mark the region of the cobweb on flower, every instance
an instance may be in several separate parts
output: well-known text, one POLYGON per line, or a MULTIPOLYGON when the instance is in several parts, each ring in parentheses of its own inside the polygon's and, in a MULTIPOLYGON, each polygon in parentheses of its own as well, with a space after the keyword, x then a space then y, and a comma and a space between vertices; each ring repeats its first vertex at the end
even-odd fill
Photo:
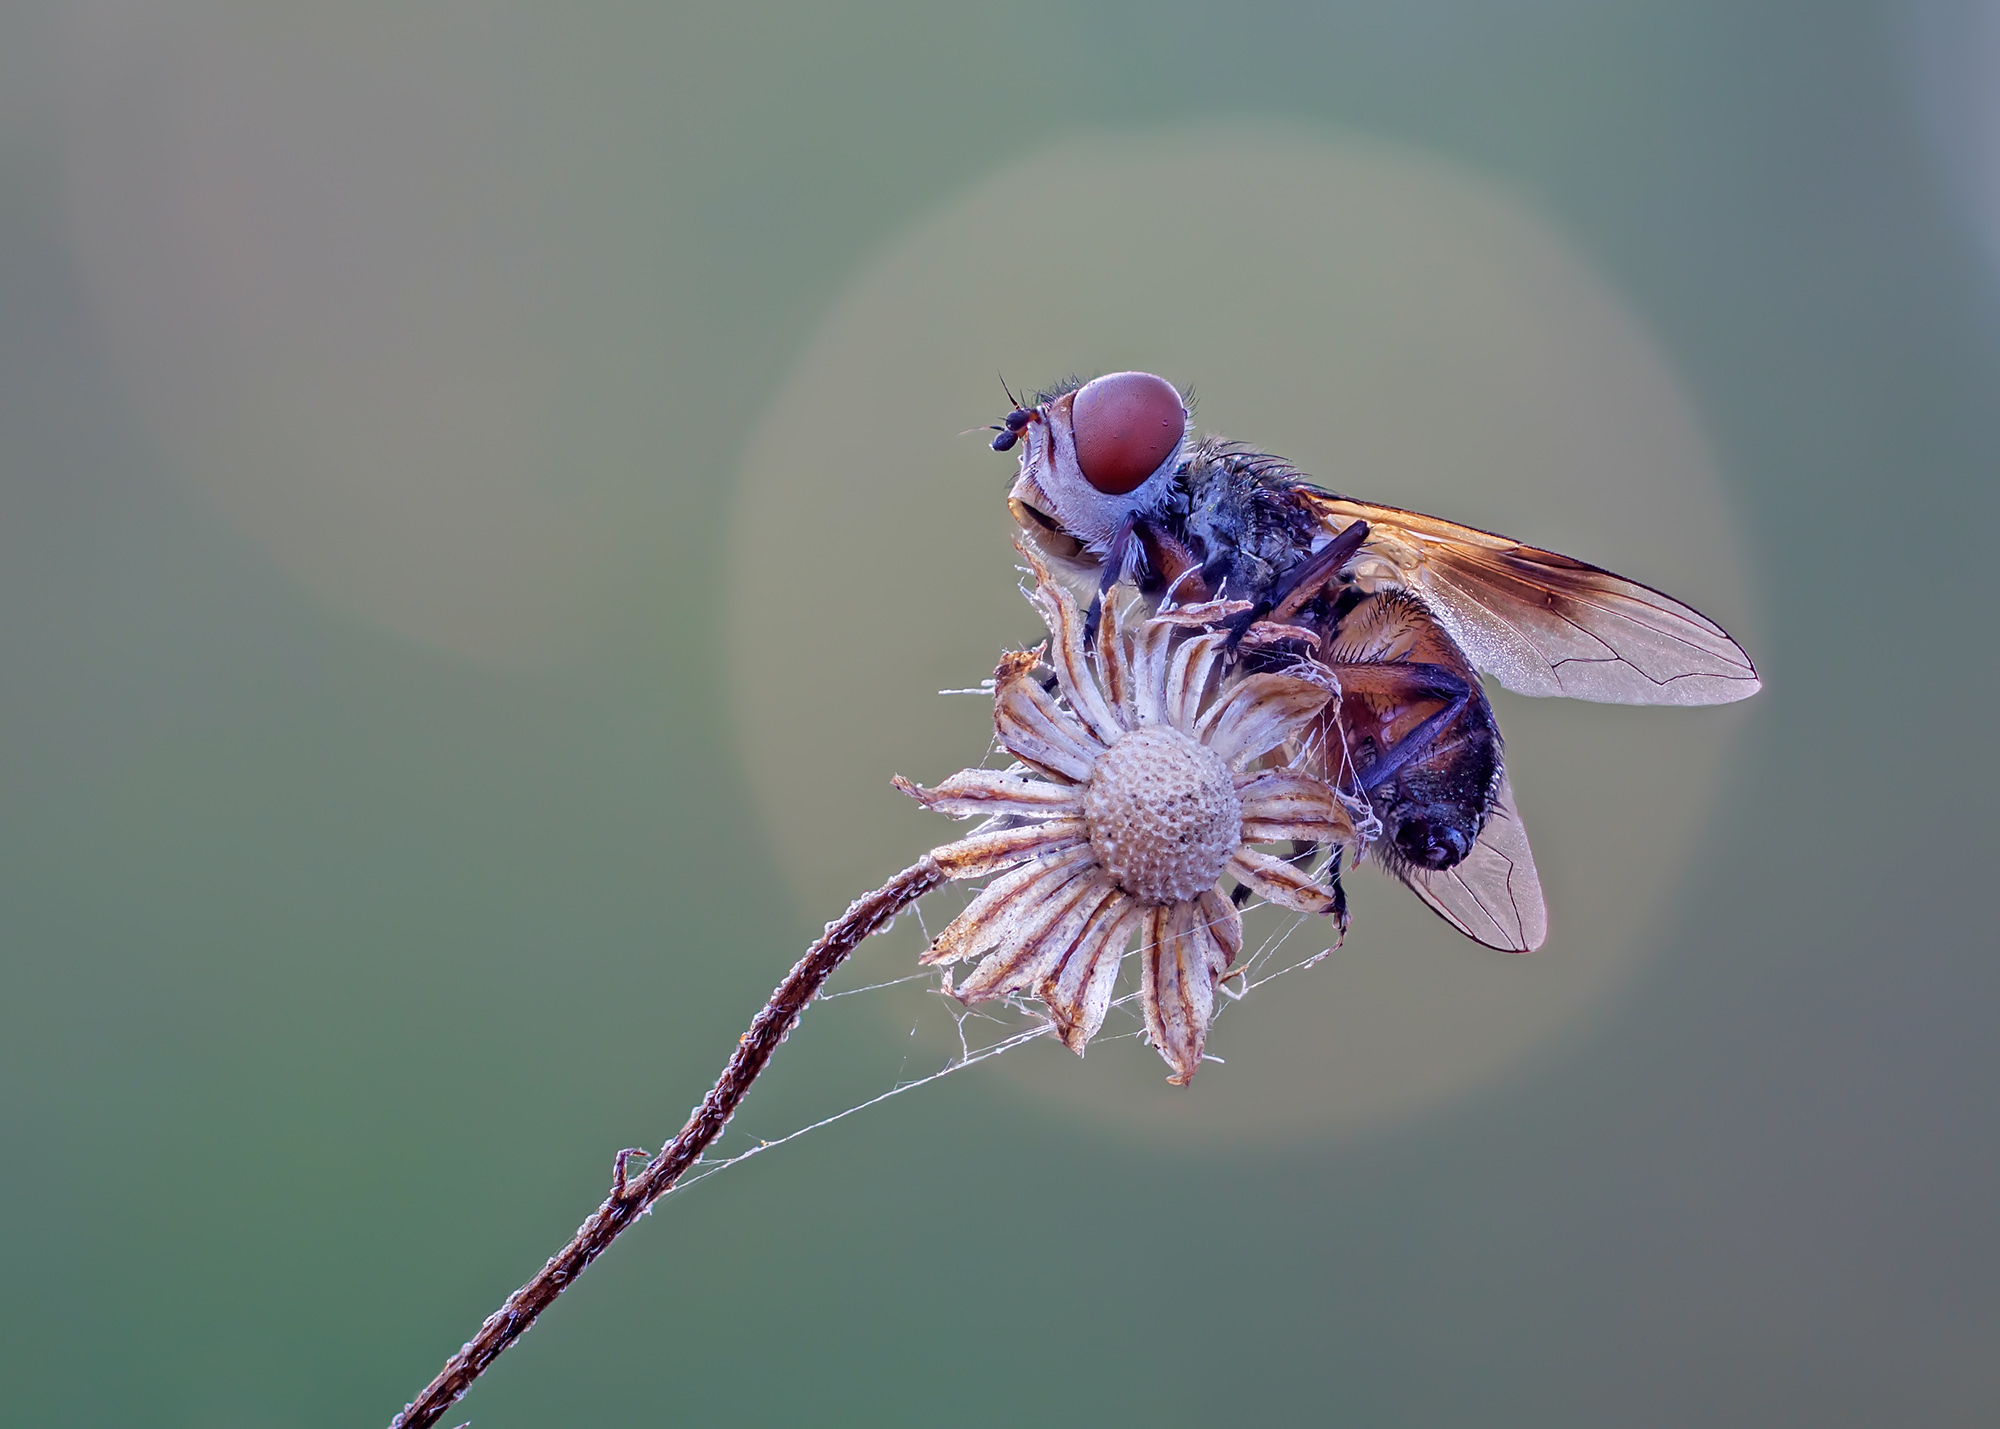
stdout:
MULTIPOLYGON (((966 1007, 941 991, 943 969, 931 968, 882 978, 883 965, 908 967, 914 956, 895 927, 870 939, 842 971, 851 974, 862 964, 875 964, 875 974, 859 985, 821 992, 799 1025, 808 1028, 838 1013, 822 1004, 873 1005, 896 995, 896 990, 929 984, 908 1039, 914 1045, 925 1021, 931 1024, 930 1054, 913 1075, 909 1064, 921 1057, 913 1045, 886 1087, 783 1134, 759 1137, 742 1126, 752 1112, 739 1111, 728 1130, 667 1194, 672 1196, 718 1173, 867 1110, 1035 1042, 1056 1038, 1055 1028, 1038 1002, 1022 995, 966 1007)), ((1284 976, 1310 968, 1330 955, 1332 947, 1300 955, 1288 946, 1307 924, 1321 921, 1287 912, 1282 925, 1267 933, 1222 982, 1212 1022, 1220 1021, 1234 1002, 1284 976)), ((1091 1042, 1091 1053, 1118 1043, 1144 1043, 1144 1027, 1137 986, 1124 990, 1113 1002, 1103 1030, 1091 1042)), ((931 934, 921 904, 896 920, 911 922, 928 946, 931 934)), ((977 889, 953 888, 929 896, 969 901, 977 889)), ((1129 958, 1120 979, 1136 983, 1136 958, 1129 958)), ((1208 1054, 1203 1061, 1221 1064, 1224 1059, 1208 1054)))

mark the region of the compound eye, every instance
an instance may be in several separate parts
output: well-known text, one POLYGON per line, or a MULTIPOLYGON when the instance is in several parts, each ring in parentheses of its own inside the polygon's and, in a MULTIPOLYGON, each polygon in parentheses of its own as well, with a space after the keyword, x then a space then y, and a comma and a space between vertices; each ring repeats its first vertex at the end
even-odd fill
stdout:
POLYGON ((1072 408, 1072 427, 1079 468, 1091 486, 1105 495, 1125 495, 1136 489, 1164 463, 1182 440, 1187 415, 1176 390, 1161 377, 1141 372, 1123 372, 1095 378, 1076 393, 1072 408))

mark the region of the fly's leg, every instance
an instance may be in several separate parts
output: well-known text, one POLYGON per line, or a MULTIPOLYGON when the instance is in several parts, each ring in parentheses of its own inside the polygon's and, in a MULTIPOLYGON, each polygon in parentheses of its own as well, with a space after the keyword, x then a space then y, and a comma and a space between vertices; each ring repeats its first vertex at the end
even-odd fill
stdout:
POLYGON ((1250 610, 1231 618, 1227 626, 1230 632, 1225 648, 1234 651, 1252 626, 1270 615, 1282 619, 1296 612, 1317 595, 1328 582, 1336 578, 1369 535, 1370 529, 1366 521, 1356 520, 1343 529, 1329 544, 1282 576, 1267 595, 1255 603, 1250 610))
MULTIPOLYGON (((1346 894, 1341 880, 1341 867, 1344 850, 1340 844, 1330 845, 1330 856, 1323 872, 1332 902, 1331 916, 1336 920, 1340 935, 1343 940, 1349 925, 1346 894)), ((1287 861, 1304 870, 1323 845, 1311 841, 1293 840, 1287 861)))
POLYGON ((1461 677, 1442 667, 1428 664, 1366 663, 1333 666, 1345 692, 1403 699, 1444 699, 1444 707, 1427 717, 1357 776, 1360 791, 1369 794, 1427 751, 1432 741, 1462 712, 1471 699, 1471 686, 1461 677))
MULTIPOLYGON (((1332 902, 1331 916, 1336 920, 1340 938, 1344 939, 1350 923, 1347 900, 1341 877, 1342 849, 1335 845, 1325 871, 1332 902)), ((1321 845, 1312 841, 1293 840, 1287 862, 1304 869, 1321 845)), ((1241 910, 1253 895, 1249 886, 1239 883, 1230 895, 1233 906, 1241 910)))
POLYGON ((1343 941, 1350 924, 1346 895, 1341 876, 1341 868, 1344 850, 1339 846, 1335 846, 1325 871, 1333 903, 1332 914, 1337 926, 1339 938, 1343 941))
MULTIPOLYGON (((1331 915, 1335 920, 1342 940, 1350 923, 1345 892, 1341 878, 1341 869, 1344 850, 1340 844, 1333 844, 1331 848, 1331 855, 1323 871, 1332 903, 1331 915)), ((1293 840, 1291 845, 1292 851, 1287 861, 1303 870, 1322 846, 1316 842, 1293 840)))
POLYGON ((1104 601, 1124 574, 1127 564, 1142 544, 1134 539, 1141 533, 1142 519, 1135 513, 1125 519, 1113 536, 1103 562, 1099 585, 1086 614, 1084 624, 1084 643, 1086 652, 1094 648, 1104 601))
POLYGON ((1339 532, 1328 545, 1288 572, 1274 586, 1271 596, 1274 615, 1280 619, 1287 618, 1315 596, 1326 583, 1335 578, 1368 538, 1371 529, 1365 520, 1356 520, 1339 532))

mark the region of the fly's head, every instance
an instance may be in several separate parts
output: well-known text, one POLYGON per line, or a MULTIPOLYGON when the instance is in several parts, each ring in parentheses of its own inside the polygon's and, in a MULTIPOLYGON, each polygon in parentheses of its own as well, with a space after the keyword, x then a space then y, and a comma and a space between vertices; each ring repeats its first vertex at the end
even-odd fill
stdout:
POLYGON ((1146 373, 1121 371, 1010 411, 992 446, 1002 452, 1020 444, 1019 474, 1008 501, 1017 522, 1033 537, 1066 536, 1084 550, 1101 554, 1129 519, 1163 510, 1173 492, 1176 466, 1187 440, 1188 413, 1180 395, 1165 379, 1146 373))

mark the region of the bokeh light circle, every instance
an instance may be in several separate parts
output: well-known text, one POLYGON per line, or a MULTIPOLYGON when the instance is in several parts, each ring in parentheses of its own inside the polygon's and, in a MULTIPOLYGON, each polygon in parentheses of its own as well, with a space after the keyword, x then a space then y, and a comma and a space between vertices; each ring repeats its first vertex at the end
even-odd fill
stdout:
MULTIPOLYGON (((832 912, 953 829, 890 792, 891 772, 929 780, 980 760, 991 730, 987 704, 936 692, 978 683, 1001 650, 1039 632, 1017 586, 1004 496, 1015 462, 987 450, 982 427, 1007 411, 996 370, 1031 386, 1064 374, 1143 368, 1196 387, 1199 424, 1279 451, 1333 488, 1511 533, 1674 590, 1743 632, 1747 580, 1728 506, 1693 411, 1640 323, 1578 255, 1520 202, 1472 172, 1409 149, 1319 132, 1228 125, 1076 138, 1009 166, 889 242, 840 298, 803 352, 746 451, 731 542, 728 639, 735 720, 776 863, 808 909, 832 912)), ((1552 909, 1549 946, 1524 958, 1472 946, 1383 879, 1356 877, 1354 932, 1339 954, 1229 1008, 1210 1045, 1225 1062, 1176 1092, 1150 1049, 1112 1046, 1082 1061, 1040 1044, 1000 1059, 1001 1075, 1071 1113, 1165 1140, 1316 1137, 1392 1122, 1490 1083, 1602 1006, 1646 950, 1710 805, 1722 753, 1741 716, 1726 710, 1631 710, 1496 697, 1516 786, 1552 909)))

